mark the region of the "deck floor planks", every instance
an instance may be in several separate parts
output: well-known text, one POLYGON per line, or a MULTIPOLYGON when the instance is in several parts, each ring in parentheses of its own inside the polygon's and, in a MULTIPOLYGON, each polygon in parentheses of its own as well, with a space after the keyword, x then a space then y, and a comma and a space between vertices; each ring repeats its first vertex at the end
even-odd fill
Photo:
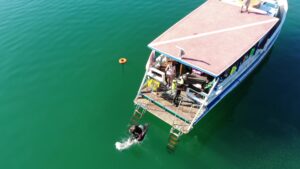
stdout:
POLYGON ((181 127, 183 133, 188 133, 188 126, 190 125, 177 117, 171 114, 153 103, 147 99, 145 98, 139 98, 135 100, 135 104, 140 104, 146 106, 146 108, 148 111, 149 112, 163 121, 172 126, 175 124, 181 127))
MULTIPOLYGON (((193 121, 192 120, 197 112, 198 110, 197 108, 193 107, 191 108, 190 106, 180 105, 178 108, 169 101, 161 97, 159 96, 161 95, 156 95, 156 93, 150 94, 152 93, 143 93, 143 95, 147 95, 145 96, 149 97, 157 102, 158 102, 165 107, 174 112, 185 119, 189 121, 193 121)), ((158 93, 161 94, 161 92, 158 93)))

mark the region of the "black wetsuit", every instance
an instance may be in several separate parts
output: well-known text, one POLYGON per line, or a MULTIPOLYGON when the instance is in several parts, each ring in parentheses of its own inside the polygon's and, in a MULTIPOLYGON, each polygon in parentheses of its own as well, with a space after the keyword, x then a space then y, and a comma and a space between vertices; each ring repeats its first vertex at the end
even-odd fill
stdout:
POLYGON ((134 128, 134 129, 131 133, 133 137, 139 141, 141 141, 143 138, 143 131, 139 126, 135 125, 134 128))

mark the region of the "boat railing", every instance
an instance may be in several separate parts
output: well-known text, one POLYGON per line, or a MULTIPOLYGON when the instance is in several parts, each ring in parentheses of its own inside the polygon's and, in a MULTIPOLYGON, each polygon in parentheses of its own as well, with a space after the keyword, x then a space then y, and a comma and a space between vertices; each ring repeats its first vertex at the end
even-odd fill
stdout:
POLYGON ((164 72, 157 69, 153 67, 151 67, 147 73, 147 75, 156 80, 160 82, 161 83, 165 84, 165 74, 164 72))
MULTIPOLYGON (((206 104, 200 104, 200 109, 199 107, 198 111, 191 122, 189 128, 188 126, 188 131, 191 130, 191 129, 198 118, 200 118, 203 113, 205 112, 206 108, 206 104)), ((207 103, 209 97, 212 93, 214 90, 214 89, 218 83, 219 79, 215 79, 215 81, 213 85, 210 89, 208 93, 204 98, 203 102, 206 103, 207 103)))
POLYGON ((190 98, 198 103, 202 104, 206 104, 205 102, 205 98, 208 97, 208 96, 209 95, 204 92, 197 92, 196 90, 189 88, 187 88, 186 93, 187 97, 190 98))

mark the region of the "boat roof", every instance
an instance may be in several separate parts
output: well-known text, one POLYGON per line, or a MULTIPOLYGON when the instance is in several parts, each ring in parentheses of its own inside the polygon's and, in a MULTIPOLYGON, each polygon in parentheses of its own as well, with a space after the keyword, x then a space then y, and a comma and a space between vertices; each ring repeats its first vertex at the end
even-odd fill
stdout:
POLYGON ((174 25, 148 45, 151 49, 159 52, 176 61, 207 73, 213 76, 218 76, 237 61, 240 58, 260 40, 280 19, 273 17, 256 13, 239 12, 241 7, 216 0, 208 0, 202 5, 174 25))

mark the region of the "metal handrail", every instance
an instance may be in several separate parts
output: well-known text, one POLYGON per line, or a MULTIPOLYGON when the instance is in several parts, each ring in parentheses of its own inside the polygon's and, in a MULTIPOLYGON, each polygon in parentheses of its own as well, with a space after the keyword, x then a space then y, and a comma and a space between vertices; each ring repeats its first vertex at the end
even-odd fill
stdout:
MULTIPOLYGON (((201 105, 197 113, 191 122, 189 128, 188 126, 188 131, 190 131, 190 130, 193 126, 193 125, 199 116, 203 113, 202 108, 203 110, 206 105, 205 104, 201 104, 201 105)), ((219 80, 220 79, 217 79, 211 88, 208 94, 204 99, 204 103, 208 101, 207 100, 209 96, 212 92, 216 86, 219 80)))

